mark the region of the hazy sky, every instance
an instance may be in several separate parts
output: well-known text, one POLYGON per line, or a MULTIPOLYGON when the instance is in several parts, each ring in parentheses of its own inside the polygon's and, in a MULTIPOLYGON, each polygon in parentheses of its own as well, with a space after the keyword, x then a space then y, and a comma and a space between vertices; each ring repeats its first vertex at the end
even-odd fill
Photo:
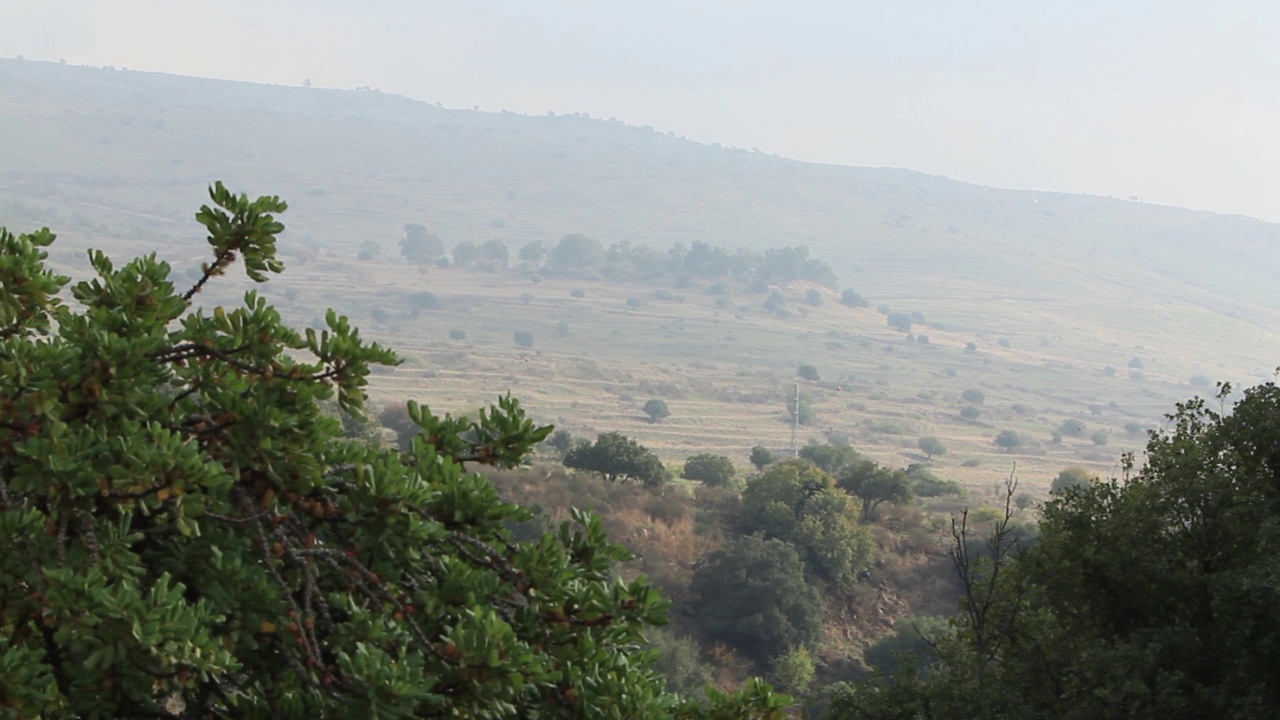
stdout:
POLYGON ((696 139, 829 163, 905 167, 991 185, 1093 193, 1280 219, 1280 0, 904 0, 885 1, 604 0, 216 0, 0 0, 0 54, 225 78, 346 88, 365 85, 449 106, 540 113, 584 112, 668 130, 696 139))

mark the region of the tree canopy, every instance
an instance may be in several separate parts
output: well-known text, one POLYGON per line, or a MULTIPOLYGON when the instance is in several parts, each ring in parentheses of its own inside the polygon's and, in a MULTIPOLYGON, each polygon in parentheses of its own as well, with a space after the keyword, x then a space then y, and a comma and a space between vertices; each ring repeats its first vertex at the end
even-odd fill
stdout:
POLYGON ((634 439, 617 432, 600 433, 594 443, 580 443, 565 454, 563 462, 566 467, 598 473, 605 481, 612 482, 637 479, 646 485, 659 485, 667 481, 667 473, 659 458, 651 451, 634 439))
POLYGON ((871 550, 870 537, 858 523, 859 502, 836 486, 831 476, 807 460, 799 459, 775 463, 749 482, 743 490, 741 515, 745 530, 784 540, 796 547, 806 565, 816 576, 839 586, 850 586, 855 580, 857 570, 867 563, 871 550))
POLYGON ((437 235, 429 232, 425 226, 417 223, 409 223, 404 226, 405 235, 399 240, 402 255, 412 263, 424 264, 444 255, 445 250, 443 243, 437 235))
POLYGON ((212 258, 189 289, 176 289, 168 265, 151 254, 118 267, 99 251, 89 253, 97 277, 73 285, 44 265, 54 237, 48 230, 17 236, 0 230, 0 537, 7 552, 0 554, 0 702, 18 717, 320 718, 461 716, 491 718, 618 717, 781 717, 780 700, 758 684, 735 697, 714 696, 711 706, 685 703, 666 692, 642 647, 645 628, 663 622, 667 604, 645 581, 619 581, 615 567, 631 555, 605 538, 599 519, 584 512, 533 542, 516 542, 508 528, 533 514, 501 500, 492 485, 468 466, 513 467, 552 429, 531 424, 516 401, 505 397, 473 419, 438 416, 411 402, 407 413, 419 429, 406 452, 344 437, 342 423, 323 408, 332 397, 347 415, 360 415, 369 368, 398 362, 392 351, 364 341, 347 320, 329 311, 325 330, 293 331, 258 293, 246 293, 242 307, 202 309, 195 301, 203 288, 238 262, 255 282, 283 270, 275 249, 285 203, 272 196, 251 200, 216 184, 196 218, 207 229, 212 258))
POLYGON ((905 471, 882 466, 870 460, 862 460, 845 467, 839 476, 838 486, 861 500, 862 514, 863 521, 871 519, 880 503, 888 502, 897 505, 909 503, 914 497, 911 479, 905 471))
POLYGON ((736 471, 730 459, 726 456, 707 453, 701 453, 687 459, 683 468, 682 477, 701 482, 706 485, 716 487, 724 487, 732 485, 736 471))
POLYGON ((818 591, 806 582, 804 566, 795 549, 781 540, 744 536, 732 540, 708 556, 695 572, 691 588, 700 600, 698 611, 699 622, 710 636, 719 638, 740 648, 759 662, 765 662, 793 647, 815 643, 822 635, 822 602, 818 591))
POLYGON ((827 718, 963 717, 984 719, 1045 718, 1270 718, 1280 703, 1274 668, 1280 667, 1280 591, 1280 483, 1280 388, 1270 383, 1247 390, 1228 415, 1217 412, 1200 399, 1181 404, 1170 418, 1170 429, 1156 433, 1146 447, 1146 465, 1135 470, 1132 456, 1125 459, 1123 479, 1089 481, 1044 503, 1038 542, 1019 552, 1004 520, 982 554, 968 551, 971 540, 960 526, 954 555, 968 583, 960 613, 952 620, 953 634, 937 643, 928 672, 902 674, 889 682, 841 687, 827 718))

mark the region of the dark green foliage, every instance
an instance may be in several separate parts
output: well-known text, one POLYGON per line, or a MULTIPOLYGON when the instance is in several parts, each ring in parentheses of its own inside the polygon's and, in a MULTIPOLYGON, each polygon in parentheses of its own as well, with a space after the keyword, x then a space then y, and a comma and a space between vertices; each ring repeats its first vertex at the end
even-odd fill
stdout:
POLYGON ((916 463, 909 465, 905 471, 909 480, 913 494, 919 497, 937 497, 951 495, 964 495, 964 487, 955 481, 941 479, 925 465, 916 463))
POLYGON ((599 242, 592 238, 577 233, 564 236, 546 258, 548 267, 561 271, 587 270, 598 268, 604 260, 604 251, 599 242))
POLYGON ((559 458, 563 459, 570 449, 572 449, 578 441, 571 432, 562 428, 554 431, 545 443, 554 451, 559 458))
POLYGON ((918 671, 935 658, 930 643, 935 643, 950 635, 952 631, 946 618, 931 616, 922 616, 898 620, 893 632, 881 637, 868 647, 864 654, 864 660, 870 668, 888 677, 896 677, 907 666, 914 667, 918 671))
POLYGON ((598 473, 607 482, 638 480, 649 486, 662 485, 667 479, 666 470, 656 455, 635 440, 617 432, 601 433, 594 443, 581 443, 572 448, 565 454, 563 463, 566 467, 598 473))
POLYGON ((799 457, 808 460, 828 474, 836 476, 846 467, 858 461, 860 457, 856 450, 846 442, 836 442, 821 444, 814 442, 799 449, 799 457))
POLYGON ((1280 594, 1276 558, 1280 556, 1280 389, 1270 383, 1248 390, 1229 415, 1221 415, 1198 399, 1179 405, 1167 431, 1156 434, 1147 445, 1147 465, 1135 472, 1126 458, 1126 479, 1081 484, 1042 505, 1039 541, 1019 554, 1006 541, 996 553, 971 554, 958 542, 958 557, 974 583, 954 623, 955 637, 938 642, 938 661, 928 673, 902 675, 892 683, 844 687, 829 708, 829 718, 965 717, 982 719, 1057 718, 1261 719, 1274 717, 1280 696, 1274 668, 1280 667, 1280 594))
POLYGON ((863 460, 846 467, 839 475, 838 484, 840 488, 861 500, 863 520, 873 519, 875 510, 881 503, 888 502, 895 505, 906 505, 914 499, 911 480, 905 471, 882 466, 872 461, 863 460))
POLYGON ((808 364, 803 364, 798 367, 797 374, 802 379, 815 382, 820 379, 819 373, 815 366, 808 364))
POLYGON ((947 450, 946 446, 938 437, 926 436, 919 439, 916 446, 930 458, 937 456, 940 457, 946 454, 947 450))
MULTIPOLYGON (((483 479, 463 472, 461 462, 483 458, 497 466, 514 464, 550 430, 535 428, 510 399, 476 423, 437 419, 414 405, 408 411, 424 434, 408 459, 342 438, 342 425, 321 411, 321 403, 336 395, 344 412, 359 414, 370 365, 397 362, 392 352, 363 342, 345 319, 329 313, 326 333, 295 334, 255 292, 238 308, 192 309, 189 300, 239 256, 249 277, 260 282, 283 268, 274 251, 283 201, 234 195, 218 184, 196 218, 208 229, 213 258, 190 291, 177 293, 166 265, 149 255, 118 268, 102 253, 89 254, 98 277, 70 288, 82 311, 54 299, 67 281, 42 267, 52 235, 0 236, 0 420, 0 534, 11 551, 0 556, 1 698, 20 717, 169 716, 164 709, 185 706, 186 716, 319 717, 420 714, 447 710, 527 717, 519 708, 542 708, 576 680, 558 669, 580 653, 583 639, 610 649, 635 640, 644 624, 661 620, 662 605, 640 584, 613 595, 610 566, 627 553, 605 542, 596 519, 580 517, 579 538, 547 539, 538 553, 505 544, 503 523, 526 512, 500 502, 483 479), (541 617, 573 596, 569 578, 598 589, 575 613, 613 619, 588 632, 556 629, 541 617), (487 588, 498 597, 525 597, 528 611, 504 615, 488 602, 451 602, 450 594, 487 588), (438 569, 448 566, 479 584, 446 589, 438 569), (541 592, 527 595, 513 578, 526 576, 541 592), (487 678, 477 678, 468 667, 488 665, 487 678)), ((650 679, 636 674, 597 697, 601 684, 581 685, 583 707, 636 695, 636 711, 660 698, 650 679)))
POLYGON ((823 303, 823 295, 821 291, 815 288, 811 288, 806 291, 806 303, 812 306, 821 306, 823 303))
POLYGON ((845 289, 841 295, 841 303, 852 308, 862 308, 869 307, 868 301, 855 291, 851 289, 845 289))
POLYGON ((777 290, 772 290, 763 304, 764 309, 775 314, 783 314, 784 310, 789 315, 789 310, 787 309, 785 299, 781 292, 777 290))
POLYGON ((282 271, 275 245, 285 204, 273 196, 250 200, 215 184, 197 218, 207 229, 213 258, 186 293, 175 290, 167 265, 149 255, 117 268, 103 253, 89 253, 97 277, 69 287, 75 307, 58 299, 68 281, 43 267, 51 233, 19 236, 0 231, 0 548, 0 704, 13 717, 352 718, 435 717, 577 718, 607 707, 621 717, 718 719, 746 715, 779 718, 779 701, 757 686, 701 709, 669 695, 638 648, 647 627, 664 622, 666 604, 647 583, 619 581, 616 566, 631 554, 606 540, 599 519, 583 513, 531 543, 517 542, 506 528, 531 519, 531 511, 502 502, 491 484, 467 465, 515 466, 552 430, 534 426, 510 397, 470 419, 436 416, 412 402, 391 420, 410 439, 405 454, 365 440, 362 410, 369 368, 398 362, 391 351, 363 341, 347 319, 329 311, 324 331, 295 332, 253 291, 241 307, 196 308, 190 300, 238 259, 255 282, 282 271), (343 423, 325 408, 335 403, 343 423))
POLYGON ((424 225, 414 223, 404 225, 405 236, 399 241, 402 256, 411 262, 419 264, 426 264, 439 257, 443 256, 445 251, 443 243, 438 236, 429 232, 424 225))
POLYGON ((1023 446, 1025 444, 1025 440, 1022 435, 1012 430, 1006 429, 997 434, 993 441, 995 445, 1007 451, 1023 446))
POLYGON ((358 252, 357 256, 359 260, 366 261, 372 260, 378 257, 381 251, 381 246, 377 243, 371 240, 366 239, 362 243, 358 252))
POLYGON ((643 408, 644 413, 648 416, 651 422, 657 422, 670 416, 671 412, 666 401, 659 398, 654 398, 647 401, 643 408))
POLYGON ((467 339, 467 332, 463 329, 459 328, 455 328, 450 330, 448 335, 450 339, 459 341, 467 339))
POLYGON ((960 397, 962 401, 972 405, 980 405, 984 403, 985 399, 985 393, 979 389, 973 388, 969 388, 962 392, 960 397))
POLYGON ((699 599, 698 610, 699 626, 709 637, 727 642, 762 664, 793 647, 814 644, 821 638, 823 608, 820 594, 806 581, 803 565, 795 549, 781 540, 746 536, 734 539, 706 557, 694 573, 691 589, 699 599))
POLYGON ((744 531, 786 541, 796 548, 808 569, 817 576, 838 586, 847 587, 854 583, 857 570, 866 565, 870 556, 871 542, 866 530, 858 525, 859 503, 836 485, 832 477, 808 461, 800 459, 775 463, 747 484, 742 493, 741 521, 744 531))
POLYGON ((765 447, 757 445, 752 448, 749 458, 749 462, 758 470, 762 469, 775 461, 774 454, 765 447))
POLYGON ((736 471, 730 459, 724 456, 707 453, 703 453, 688 458, 685 463, 682 474, 684 478, 701 482, 706 485, 714 487, 729 487, 733 482, 736 471))
POLYGON ((648 633, 649 647, 657 655, 653 667, 665 680, 668 691, 679 696, 693 698, 701 695, 705 687, 712 684, 713 677, 710 668, 701 662, 699 645, 692 637, 684 636, 678 637, 664 627, 648 633))
POLYGON ((437 295, 430 291, 415 291, 406 296, 410 306, 413 310, 417 311, 436 308, 440 306, 440 301, 437 295))
POLYGON ((534 241, 522 246, 518 254, 518 259, 522 262, 535 267, 539 266, 546 258, 547 252, 545 247, 541 241, 534 241))
POLYGON ((466 241, 456 244, 453 249, 453 267, 471 267, 485 270, 494 271, 506 269, 509 264, 509 249, 504 241, 495 239, 479 244, 470 241, 466 241))
POLYGON ((910 332, 913 324, 910 314, 903 312, 892 312, 887 315, 886 322, 892 328, 905 332, 910 332))
POLYGON ((1061 422, 1056 431, 1059 434, 1068 437, 1082 437, 1087 431, 1087 426, 1083 421, 1073 418, 1068 418, 1061 422))
POLYGON ((981 409, 980 409, 975 406, 970 405, 963 408, 959 413, 962 418, 972 421, 977 419, 982 413, 981 409))
POLYGON ((516 345, 522 348, 532 348, 534 345, 534 338, 532 332, 524 330, 513 332, 513 340, 516 345))

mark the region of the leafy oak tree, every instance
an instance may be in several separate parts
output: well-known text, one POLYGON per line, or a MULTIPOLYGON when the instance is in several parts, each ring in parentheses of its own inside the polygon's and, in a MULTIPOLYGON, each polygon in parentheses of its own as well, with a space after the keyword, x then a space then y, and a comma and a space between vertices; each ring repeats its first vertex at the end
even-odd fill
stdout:
POLYGON ((914 497, 911 480, 906 471, 886 467, 869 460, 862 460, 844 468, 839 477, 838 486, 862 501, 862 519, 865 521, 873 519, 876 508, 885 501, 895 505, 904 505, 910 503, 914 497))
POLYGON ((634 439, 617 432, 600 433, 594 443, 583 442, 570 449, 564 456, 563 463, 566 467, 598 473, 605 481, 612 482, 638 480, 649 486, 660 485, 667 481, 667 473, 659 458, 651 451, 634 439))
POLYGON ((630 554, 607 540, 596 517, 583 513, 532 543, 516 542, 508 528, 533 513, 500 500, 493 486, 469 466, 516 466, 551 429, 532 425, 515 400, 504 398, 473 420, 438 416, 411 402, 407 414, 420 429, 405 452, 343 437, 342 423, 323 408, 332 397, 347 414, 360 416, 369 368, 398 362, 392 351, 364 341, 346 319, 329 311, 325 329, 296 332, 254 291, 237 307, 200 308, 194 301, 205 286, 240 262, 250 279, 261 282, 284 268, 275 251, 284 201, 233 194, 218 183, 198 214, 213 254, 189 289, 178 290, 167 265, 151 254, 118 267, 101 252, 88 253, 96 277, 73 285, 46 267, 49 230, 16 236, 0 230, 0 548, 0 705, 7 716, 57 718, 379 718, 780 717, 782 700, 757 683, 737 697, 714 696, 710 704, 686 704, 666 692, 643 647, 645 627, 662 623, 667 605, 645 581, 620 582, 614 567, 630 554))
POLYGON ((701 482, 707 486, 718 487, 727 487, 733 483, 736 470, 728 457, 709 453, 703 453, 689 457, 685 462, 682 473, 682 477, 701 482))
POLYGON ((866 529, 858 525, 859 502, 837 486, 832 476, 805 459, 792 459, 773 464, 745 485, 742 495, 741 518, 744 531, 761 533, 767 538, 777 538, 794 546, 808 569, 819 577, 841 587, 851 586, 856 580, 856 572, 870 560, 871 540, 866 529))

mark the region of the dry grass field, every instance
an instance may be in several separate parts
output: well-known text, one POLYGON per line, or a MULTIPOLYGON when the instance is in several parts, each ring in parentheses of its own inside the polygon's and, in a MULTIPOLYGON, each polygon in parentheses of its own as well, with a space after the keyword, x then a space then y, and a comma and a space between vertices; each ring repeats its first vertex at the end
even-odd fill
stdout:
MULTIPOLYGON (((1277 227, 1259 221, 1102 198, 996 190, 903 171, 808 165, 739 150, 700 145, 616 121, 447 110, 380 93, 305 90, 3 60, 0 64, 0 131, 8 140, 0 157, 0 224, 17 230, 47 224, 64 237, 53 258, 73 276, 85 273, 84 247, 100 247, 117 256, 154 251, 173 263, 178 277, 202 257, 199 228, 190 218, 214 178, 246 192, 280 194, 288 200, 285 276, 260 288, 295 323, 308 326, 333 306, 406 358, 403 366, 375 375, 371 390, 377 404, 415 398, 441 411, 467 412, 510 391, 537 417, 583 435, 614 429, 635 436, 673 464, 698 451, 725 453, 743 466, 753 444, 787 450, 791 435, 787 402, 800 364, 814 364, 822 379, 799 382, 817 416, 800 430, 800 443, 843 437, 877 461, 899 465, 926 460, 915 445, 921 436, 939 436, 949 451, 931 462, 939 474, 983 490, 1016 468, 1026 488, 1043 491, 1056 471, 1071 463, 1115 473, 1121 452, 1142 448, 1144 436, 1178 400, 1213 391, 1202 379, 1250 384, 1269 378, 1280 359, 1280 265, 1274 253, 1277 227), (664 249, 676 242, 763 248, 804 243, 872 303, 870 309, 848 309, 827 289, 821 306, 806 305, 804 283, 783 288, 793 315, 783 320, 760 307, 765 296, 736 292, 729 307, 718 307, 706 288, 615 283, 408 265, 395 251, 406 222, 423 222, 449 244, 498 238, 512 247, 573 232, 664 249), (907 341, 875 307, 923 313, 928 344, 907 341), (425 289, 440 297, 440 307, 412 314, 405 295, 425 289), (671 418, 651 424, 640 408, 654 396, 670 403, 671 418), (1025 434, 1027 445, 1005 453, 991 441, 1004 428, 1025 434), (985 394, 976 420, 960 417, 967 388, 985 394), (382 244, 378 260, 357 261, 356 250, 365 238, 382 244), (1068 420, 1080 420, 1085 432, 1053 443, 1052 434, 1068 420), (292 259, 295 247, 320 249, 308 263, 292 259), (512 342, 518 329, 534 334, 532 349, 512 342)), ((248 286, 235 280, 202 301, 233 303, 248 286)))

